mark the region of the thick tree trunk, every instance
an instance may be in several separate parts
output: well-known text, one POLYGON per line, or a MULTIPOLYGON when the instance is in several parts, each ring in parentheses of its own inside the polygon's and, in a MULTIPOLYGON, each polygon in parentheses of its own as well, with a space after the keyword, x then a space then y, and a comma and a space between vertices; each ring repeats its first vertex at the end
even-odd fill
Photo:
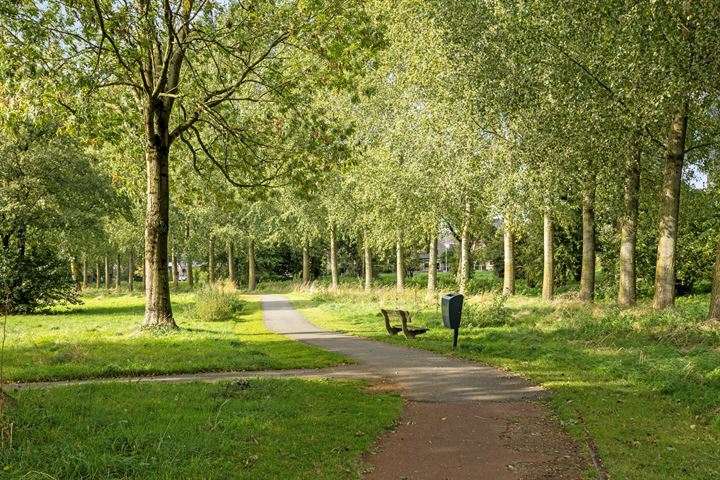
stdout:
POLYGON ((720 321, 720 243, 717 249, 712 286, 712 290, 708 320, 713 320, 720 321))
POLYGON ((404 280, 406 275, 405 266, 405 260, 404 249, 402 245, 401 241, 397 241, 396 248, 396 284, 398 292, 404 290, 404 280))
POLYGON ((639 208, 641 144, 638 134, 633 141, 628 159, 624 196, 624 213, 621 225, 621 239, 619 263, 619 279, 618 304, 626 307, 635 306, 637 301, 636 284, 636 243, 637 225, 639 208))
POLYGON ((554 276, 553 257, 553 225, 552 220, 548 211, 544 212, 544 266, 543 275, 542 298, 545 300, 551 300, 553 297, 554 276))
POLYGON ((459 272, 459 288, 461 293, 466 293, 467 290, 471 272, 470 257, 470 236, 469 232, 470 226, 471 212, 470 205, 466 203, 465 212, 465 216, 462 229, 461 238, 461 256, 459 272))
POLYGON ((187 278, 188 284, 190 288, 193 288, 194 284, 193 268, 192 263, 192 257, 189 255, 187 255, 187 278))
POLYGON ((209 245, 208 262, 208 281, 210 285, 213 285, 215 281, 214 270, 214 238, 210 237, 209 245))
POLYGON ((657 309, 663 309, 674 305, 676 273, 675 262, 678 228, 681 183, 687 125, 687 106, 684 104, 673 113, 664 172, 661 203, 661 214, 657 255, 654 298, 653 307, 657 309))
POLYGON ((167 119, 169 112, 153 114, 153 126, 146 125, 149 131, 146 146, 147 198, 145 229, 145 246, 144 250, 146 278, 145 283, 145 294, 146 296, 144 325, 149 326, 176 326, 172 312, 168 275, 169 190, 169 171, 168 164, 169 148, 167 119))
POLYGON ((95 271, 96 275, 95 280, 95 285, 96 289, 99 289, 100 287, 100 262, 96 260, 95 271))
POLYGON ((438 245, 438 240, 437 235, 432 235, 430 239, 429 246, 428 276, 428 281, 427 288, 429 294, 435 292, 437 285, 437 267, 438 245))
POLYGON ((596 239, 595 226, 595 212, 594 208, 596 191, 596 183, 593 176, 587 180, 582 203, 582 228, 583 232, 582 255, 581 276, 579 297, 581 301, 588 302, 593 302, 595 294, 596 239))
POLYGON ((171 259, 172 277, 173 287, 176 291, 178 289, 179 283, 178 266, 177 259, 174 248, 171 253, 171 259))
POLYGON ((372 249, 368 246, 366 241, 364 248, 364 268, 365 272, 364 281, 364 287, 365 291, 371 291, 373 284, 373 262, 372 249))
POLYGON ((121 257, 119 253, 118 253, 116 257, 116 268, 115 283, 115 287, 116 291, 120 291, 121 287, 121 257))
POLYGON ((110 289, 110 275, 111 277, 110 270, 109 260, 108 255, 104 256, 104 272, 105 274, 104 279, 105 289, 110 289))
POLYGON ((303 257, 302 270, 302 281, 303 285, 308 285, 310 282, 310 270, 311 266, 310 259, 309 247, 304 244, 302 252, 303 257))
POLYGON ((515 291, 515 278, 514 245, 514 241, 513 234, 506 222, 503 231, 504 255, 504 269, 503 294, 508 295, 514 295, 515 291))
POLYGON ((248 242, 248 291, 254 291, 256 287, 256 269, 255 260, 254 239, 250 239, 248 242))
POLYGON ((70 266, 71 274, 71 278, 73 283, 77 287, 79 283, 78 280, 78 265, 76 256, 72 256, 71 259, 70 266))
POLYGON ((339 280, 337 260, 336 232, 334 224, 330 229, 330 260, 331 282, 331 287, 333 290, 337 290, 339 286, 339 280))
POLYGON ((229 241, 227 245, 228 261, 228 268, 229 280, 233 285, 237 285, 237 278, 235 266, 234 245, 232 241, 229 241))
POLYGON ((87 259, 83 257, 82 266, 82 287, 84 291, 88 288, 88 270, 87 259))
POLYGON ((134 252, 131 250, 128 257, 128 290, 132 293, 134 290, 134 275, 135 265, 134 256, 134 252))

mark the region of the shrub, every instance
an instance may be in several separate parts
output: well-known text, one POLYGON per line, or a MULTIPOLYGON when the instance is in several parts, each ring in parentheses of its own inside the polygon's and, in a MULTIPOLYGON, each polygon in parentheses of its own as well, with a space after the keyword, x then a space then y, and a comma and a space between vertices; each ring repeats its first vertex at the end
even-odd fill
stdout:
POLYGON ((239 298, 234 289, 225 285, 220 285, 216 286, 205 286, 197 291, 195 298, 195 304, 192 313, 198 319, 204 321, 221 321, 230 319, 236 314, 242 311, 246 302, 239 298))
POLYGON ((470 328, 481 327, 500 326, 505 324, 510 317, 510 310, 505 306, 508 296, 495 293, 486 296, 490 301, 482 304, 474 303, 466 303, 463 308, 463 326, 470 328))

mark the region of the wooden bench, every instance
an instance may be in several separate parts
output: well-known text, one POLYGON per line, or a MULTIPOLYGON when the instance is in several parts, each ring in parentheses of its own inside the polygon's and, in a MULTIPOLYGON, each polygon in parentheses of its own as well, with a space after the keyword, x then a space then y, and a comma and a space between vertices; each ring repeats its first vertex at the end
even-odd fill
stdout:
POLYGON ((409 312, 404 310, 392 310, 380 309, 384 317, 386 329, 389 335, 397 335, 401 330, 407 339, 411 339, 418 335, 423 334, 429 330, 426 328, 407 325, 411 322, 411 316, 409 312), (395 316, 399 317, 401 321, 401 325, 391 325, 390 320, 390 316, 395 316))

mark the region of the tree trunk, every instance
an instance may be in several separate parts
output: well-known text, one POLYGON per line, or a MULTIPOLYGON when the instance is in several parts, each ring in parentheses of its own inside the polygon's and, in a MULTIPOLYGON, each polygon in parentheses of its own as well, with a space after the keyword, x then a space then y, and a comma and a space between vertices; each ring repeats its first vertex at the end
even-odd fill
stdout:
POLYGON ((120 291, 121 287, 121 257, 119 253, 118 252, 116 259, 116 269, 117 267, 115 278, 115 287, 116 291, 120 291))
POLYGON ((209 245, 208 262, 208 281, 210 285, 213 285, 215 281, 214 272, 214 238, 210 237, 209 245))
POLYGON ((549 211, 544 212, 544 268, 543 275, 542 298, 545 300, 551 300, 553 297, 554 268, 553 267, 553 226, 549 211))
POLYGON ((254 244, 254 239, 250 239, 248 242, 248 291, 254 291, 256 287, 255 255, 254 244))
POLYGON ((99 260, 98 262, 96 258, 95 272, 96 274, 95 282, 95 286, 99 291, 100 285, 100 265, 99 260))
POLYGON ((593 302, 595 293, 596 238, 595 229, 595 214, 594 207, 596 191, 596 183, 594 177, 590 176, 587 180, 582 205, 582 226, 583 234, 581 276, 579 297, 581 301, 588 302, 593 302))
POLYGON ((508 295, 514 295, 515 293, 514 242, 513 232, 511 231, 507 222, 506 221, 503 230, 504 254, 504 271, 503 294, 508 295))
POLYGON ((708 320, 713 320, 720 321, 720 245, 718 245, 715 262, 710 305, 708 320))
POLYGON ((234 249, 234 245, 231 240, 227 245, 228 253, 228 268, 229 280, 233 285, 237 285, 237 279, 235 265, 234 249))
POLYGON ((626 307, 635 306, 637 301, 636 284, 636 240, 639 206, 641 146, 639 133, 633 140, 629 157, 628 156, 626 179, 624 193, 624 214, 621 225, 621 239, 619 265, 619 279, 618 304, 626 307))
POLYGON ((431 236, 429 244, 428 278, 427 288, 429 294, 435 292, 437 285, 437 267, 438 245, 438 239, 436 234, 431 236))
POLYGON ((661 214, 657 255, 654 298, 652 306, 656 309, 663 309, 674 305, 676 273, 675 265, 680 199, 680 189, 681 185, 687 123, 687 105, 684 104, 673 113, 664 172, 661 205, 661 214))
POLYGON ((302 255, 303 255, 302 272, 302 281, 303 285, 308 285, 310 282, 310 272, 311 264, 309 250, 307 244, 303 246, 302 255))
POLYGON ((82 287, 85 291, 88 287, 88 271, 87 258, 83 258, 82 265, 82 287))
POLYGON ((173 284, 173 288, 177 291, 179 283, 178 266, 177 259, 174 248, 171 253, 172 279, 173 284))
POLYGON ((365 291, 371 291, 373 284, 373 264, 372 249, 368 246, 366 240, 364 247, 364 264, 365 276, 364 287, 365 291))
POLYGON ((73 284, 77 287, 79 283, 78 280, 78 267, 77 260, 76 256, 72 256, 70 264, 71 276, 73 284))
POLYGON ((330 260, 331 282, 331 286, 332 290, 337 290, 339 286, 339 280, 337 260, 337 256, 336 233, 335 226, 333 225, 330 230, 330 260))
POLYGON ((104 256, 104 265, 105 275, 104 279, 105 289, 110 289, 110 275, 111 277, 110 271, 109 260, 108 255, 104 256))
POLYGON ((402 291, 404 288, 404 280, 406 275, 405 268, 405 264, 404 249, 401 242, 398 239, 396 246, 396 267, 397 289, 398 291, 402 291))
POLYGON ((471 211, 469 203, 465 206, 465 216, 462 229, 461 238, 461 259, 459 269, 459 288, 461 293, 466 293, 470 277, 471 270, 470 259, 470 236, 469 231, 470 227, 471 211))
POLYGON ((168 158, 169 154, 168 123, 169 112, 155 112, 154 108, 162 108, 153 104, 144 108, 154 110, 146 113, 146 127, 148 131, 146 139, 147 202, 145 228, 145 246, 144 250, 146 278, 145 283, 145 292, 146 296, 144 325, 149 326, 167 326, 176 327, 172 312, 168 279, 168 242, 169 220, 169 177, 168 158))
POLYGON ((189 254, 187 257, 187 278, 188 284, 190 288, 193 288, 194 284, 193 269, 192 262, 192 258, 189 254))
POLYGON ((134 252, 131 250, 129 254, 128 261, 128 290, 132 293, 134 290, 134 271, 135 267, 134 260, 134 252))

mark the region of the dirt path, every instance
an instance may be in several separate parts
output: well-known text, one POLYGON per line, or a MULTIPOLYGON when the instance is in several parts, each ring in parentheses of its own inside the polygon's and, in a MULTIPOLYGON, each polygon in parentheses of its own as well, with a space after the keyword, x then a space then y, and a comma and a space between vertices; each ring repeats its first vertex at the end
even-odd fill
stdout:
POLYGON ((580 479, 591 465, 581 449, 562 429, 558 421, 543 404, 531 400, 547 395, 542 389, 520 378, 497 369, 428 352, 364 339, 321 329, 308 321, 294 309, 285 297, 265 294, 262 298, 264 320, 267 328, 290 338, 351 357, 361 364, 352 367, 353 373, 385 380, 374 389, 398 388, 409 401, 396 428, 382 437, 374 450, 364 458, 372 466, 366 473, 366 479, 444 480, 485 479, 491 480, 514 479, 580 479))

